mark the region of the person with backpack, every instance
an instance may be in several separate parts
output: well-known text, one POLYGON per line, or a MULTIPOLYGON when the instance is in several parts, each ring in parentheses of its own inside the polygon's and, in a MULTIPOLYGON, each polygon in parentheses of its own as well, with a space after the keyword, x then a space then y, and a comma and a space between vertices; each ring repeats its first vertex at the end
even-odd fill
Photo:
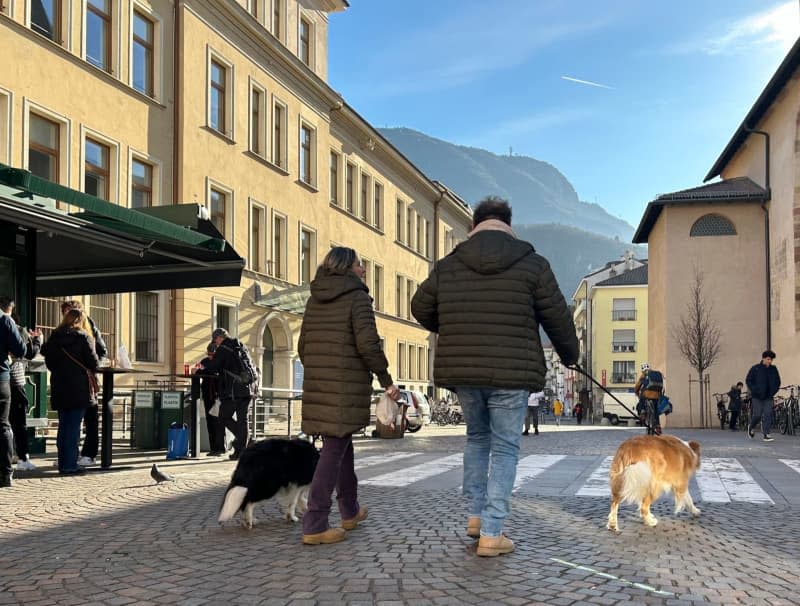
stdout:
POLYGON ((221 402, 219 418, 224 427, 234 434, 233 453, 229 456, 229 460, 238 460, 248 441, 248 431, 247 416, 258 380, 258 375, 251 357, 245 345, 238 339, 231 337, 225 328, 216 328, 212 334, 212 341, 217 347, 214 357, 203 366, 205 372, 218 373, 217 385, 219 398, 221 402))
POLYGON ((731 389, 728 393, 729 399, 728 411, 730 412, 730 416, 729 427, 731 431, 737 431, 738 429, 737 424, 742 404, 741 397, 744 384, 740 381, 731 387, 731 389))
POLYGON ((641 374, 634 388, 634 392, 639 398, 639 402, 637 406, 637 411, 643 424, 647 423, 647 412, 648 401, 653 408, 653 414, 652 418, 653 426, 648 426, 648 434, 661 435, 662 431, 658 409, 659 402, 664 389, 664 382, 663 375, 660 371, 650 368, 649 364, 645 362, 640 366, 641 374))

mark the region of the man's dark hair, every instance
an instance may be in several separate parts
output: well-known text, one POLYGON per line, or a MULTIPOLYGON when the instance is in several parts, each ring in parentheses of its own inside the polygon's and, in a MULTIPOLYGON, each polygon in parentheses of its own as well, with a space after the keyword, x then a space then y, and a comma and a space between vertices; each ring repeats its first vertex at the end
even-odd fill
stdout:
POLYGON ((770 350, 765 350, 762 354, 762 359, 765 358, 775 359, 776 355, 774 351, 770 350))
POLYGON ((8 296, 0 296, 0 310, 5 311, 10 308, 14 306, 14 299, 8 296))
POLYGON ((500 220, 508 225, 511 225, 512 210, 509 204, 506 200, 496 196, 487 196, 477 204, 473 212, 473 225, 477 225, 485 220, 492 219, 500 220))

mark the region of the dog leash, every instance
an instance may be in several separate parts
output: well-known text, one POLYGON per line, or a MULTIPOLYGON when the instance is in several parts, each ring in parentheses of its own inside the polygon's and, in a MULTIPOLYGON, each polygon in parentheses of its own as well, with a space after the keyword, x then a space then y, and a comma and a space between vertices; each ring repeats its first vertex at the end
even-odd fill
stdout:
MULTIPOLYGON (((604 386, 600 383, 588 372, 579 365, 577 364, 568 367, 579 372, 585 376, 602 390, 609 395, 627 411, 634 417, 641 420, 640 415, 637 414, 629 408, 618 398, 604 386)), ((642 420, 643 425, 651 432, 654 428, 642 420)))

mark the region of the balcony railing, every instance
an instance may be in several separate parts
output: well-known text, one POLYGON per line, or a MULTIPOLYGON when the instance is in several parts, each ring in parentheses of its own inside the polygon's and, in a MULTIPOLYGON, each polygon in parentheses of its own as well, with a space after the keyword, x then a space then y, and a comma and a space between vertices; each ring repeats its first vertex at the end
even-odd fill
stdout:
POLYGON ((612 352, 618 353, 627 352, 636 352, 636 342, 634 341, 632 342, 616 342, 612 343, 612 352))
POLYGON ((612 310, 612 321, 636 321, 636 310, 612 310))
POLYGON ((612 383, 618 384, 625 383, 636 383, 636 375, 633 373, 612 373, 612 383))

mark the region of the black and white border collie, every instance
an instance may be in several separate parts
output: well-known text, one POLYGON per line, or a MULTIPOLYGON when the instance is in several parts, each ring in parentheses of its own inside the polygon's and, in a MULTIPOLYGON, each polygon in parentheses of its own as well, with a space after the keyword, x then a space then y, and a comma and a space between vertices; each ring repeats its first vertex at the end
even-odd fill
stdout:
POLYGON ((250 530, 255 522, 253 515, 254 503, 274 497, 278 500, 287 521, 298 521, 296 511, 303 513, 307 508, 308 492, 320 454, 312 443, 299 439, 268 439, 251 444, 242 452, 221 505, 218 519, 220 523, 231 520, 238 511, 243 511, 242 525, 250 530))

